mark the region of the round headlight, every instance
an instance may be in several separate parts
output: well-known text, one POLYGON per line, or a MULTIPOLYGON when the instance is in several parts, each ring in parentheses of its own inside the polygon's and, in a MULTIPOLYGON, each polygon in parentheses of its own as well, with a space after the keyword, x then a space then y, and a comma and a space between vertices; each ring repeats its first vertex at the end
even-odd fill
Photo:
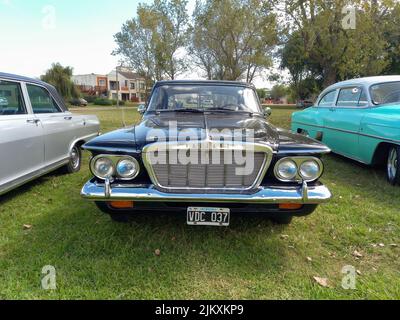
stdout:
POLYGON ((105 157, 101 157, 97 159, 96 159, 92 168, 93 168, 93 174, 99 178, 103 179, 110 178, 113 176, 114 172, 115 171, 113 161, 110 159, 105 157))
POLYGON ((139 165, 137 161, 133 158, 127 158, 119 161, 116 167, 116 169, 118 176, 124 179, 132 179, 136 177, 138 175, 139 171, 139 165))
POLYGON ((297 166, 295 162, 291 160, 285 160, 279 163, 277 168, 276 173, 278 176, 278 178, 286 180, 291 180, 295 178, 297 174, 297 166))
POLYGON ((321 170, 320 166, 317 161, 312 160, 308 160, 308 161, 303 162, 300 167, 300 174, 303 179, 307 181, 312 181, 318 179, 320 175, 321 170))

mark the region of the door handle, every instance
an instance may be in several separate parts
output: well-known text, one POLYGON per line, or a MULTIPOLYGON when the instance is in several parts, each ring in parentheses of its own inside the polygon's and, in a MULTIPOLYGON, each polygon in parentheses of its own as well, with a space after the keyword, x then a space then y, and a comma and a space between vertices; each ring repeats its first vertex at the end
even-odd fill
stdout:
POLYGON ((63 118, 66 120, 72 120, 72 116, 67 116, 63 118))
POLYGON ((334 109, 336 108, 332 107, 328 109, 333 112, 336 110, 334 109))
POLYGON ((29 123, 33 124, 37 124, 41 121, 38 119, 27 119, 26 122, 29 123))

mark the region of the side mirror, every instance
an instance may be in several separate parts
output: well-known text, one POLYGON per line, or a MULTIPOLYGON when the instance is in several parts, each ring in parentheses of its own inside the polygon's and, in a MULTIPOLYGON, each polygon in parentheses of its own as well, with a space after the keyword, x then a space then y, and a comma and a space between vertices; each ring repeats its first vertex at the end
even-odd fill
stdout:
POLYGON ((138 110, 139 113, 143 115, 146 111, 146 106, 144 105, 139 105, 138 110))
POLYGON ((272 113, 272 109, 270 107, 266 107, 264 110, 264 115, 267 119, 268 118, 270 117, 272 113))

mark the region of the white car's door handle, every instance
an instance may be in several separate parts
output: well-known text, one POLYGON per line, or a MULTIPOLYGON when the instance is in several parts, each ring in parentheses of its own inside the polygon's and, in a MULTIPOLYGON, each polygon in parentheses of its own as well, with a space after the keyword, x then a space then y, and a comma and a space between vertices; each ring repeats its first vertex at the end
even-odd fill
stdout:
POLYGON ((72 120, 72 116, 67 116, 63 118, 66 120, 72 120))
POLYGON ((28 124, 29 123, 36 124, 40 122, 40 120, 38 119, 28 119, 26 120, 28 124))

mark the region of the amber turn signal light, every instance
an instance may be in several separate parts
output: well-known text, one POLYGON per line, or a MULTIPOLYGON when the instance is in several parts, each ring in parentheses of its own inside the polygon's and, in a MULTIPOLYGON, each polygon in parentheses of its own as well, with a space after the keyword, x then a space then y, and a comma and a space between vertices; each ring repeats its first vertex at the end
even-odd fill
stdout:
POLYGON ((279 204, 279 208, 282 210, 297 210, 302 208, 303 206, 302 204, 286 203, 282 203, 284 204, 279 204))
POLYGON ((130 209, 134 207, 134 202, 132 201, 112 201, 114 202, 109 202, 109 204, 112 208, 119 209, 130 209))

